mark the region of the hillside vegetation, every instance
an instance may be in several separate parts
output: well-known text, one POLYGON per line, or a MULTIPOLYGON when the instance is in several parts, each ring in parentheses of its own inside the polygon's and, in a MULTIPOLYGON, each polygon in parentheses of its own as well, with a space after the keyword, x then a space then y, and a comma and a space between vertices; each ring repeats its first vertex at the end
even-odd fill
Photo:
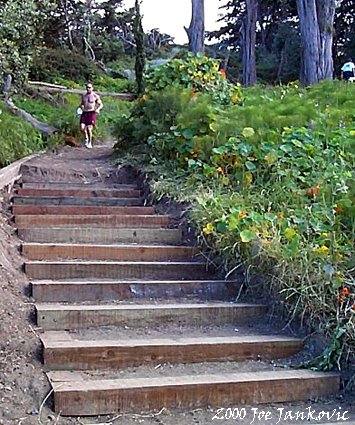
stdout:
POLYGON ((278 87, 258 87, 243 89, 230 85, 218 71, 215 61, 201 57, 190 57, 185 60, 177 60, 152 71, 147 80, 147 91, 137 103, 129 116, 122 116, 117 127, 119 142, 116 147, 119 152, 131 151, 127 158, 142 165, 151 176, 156 199, 165 196, 191 204, 190 216, 196 228, 200 242, 207 248, 210 257, 230 278, 236 270, 243 269, 250 286, 256 273, 263 276, 263 293, 272 293, 282 300, 290 319, 300 319, 312 329, 320 327, 329 338, 330 345, 321 358, 317 359, 316 367, 327 370, 339 365, 341 356, 355 351, 354 249, 355 210, 354 205, 355 126, 354 122, 355 98, 355 85, 337 81, 327 82, 307 88, 300 88, 297 83, 278 87))

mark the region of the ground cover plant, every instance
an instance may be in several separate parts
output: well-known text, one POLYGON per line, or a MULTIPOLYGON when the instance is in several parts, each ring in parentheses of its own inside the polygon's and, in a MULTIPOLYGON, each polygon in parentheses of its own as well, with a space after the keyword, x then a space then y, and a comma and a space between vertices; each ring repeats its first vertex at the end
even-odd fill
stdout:
POLYGON ((164 196, 191 203, 191 217, 196 227, 200 242, 209 248, 209 253, 229 278, 241 267, 249 277, 254 273, 263 274, 265 289, 277 294, 287 310, 290 319, 300 319, 314 329, 319 326, 331 342, 314 366, 325 370, 340 366, 340 358, 355 351, 354 243, 355 213, 354 200, 355 126, 354 122, 355 86, 337 80, 302 89, 296 83, 280 87, 231 88, 212 59, 201 68, 202 57, 190 58, 161 67, 147 78, 147 90, 137 102, 131 114, 118 123, 118 150, 136 144, 134 155, 144 152, 145 169, 151 176, 157 198, 164 196), (233 89, 238 91, 233 101, 233 89), (221 79, 223 85, 215 85, 221 79))
POLYGON ((15 116, 9 112, 5 104, 0 101, 0 168, 10 164, 18 159, 43 149, 45 144, 41 134, 28 123, 23 120, 22 118, 15 116))

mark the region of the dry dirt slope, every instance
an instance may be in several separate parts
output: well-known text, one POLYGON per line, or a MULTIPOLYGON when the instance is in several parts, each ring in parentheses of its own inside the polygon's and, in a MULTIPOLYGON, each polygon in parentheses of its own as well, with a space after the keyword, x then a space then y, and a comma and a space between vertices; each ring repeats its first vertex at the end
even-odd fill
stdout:
MULTIPOLYGON (((216 416, 217 409, 196 410, 191 412, 171 411, 165 410, 155 415, 127 415, 123 417, 119 415, 115 418, 69 418, 55 417, 50 408, 51 403, 50 396, 47 402, 42 404, 50 390, 41 361, 41 349, 33 317, 33 301, 28 295, 28 282, 22 271, 23 261, 19 252, 20 243, 11 224, 9 209, 9 195, 2 191, 1 196, 0 227, 0 380, 0 425, 10 425, 59 424, 63 425, 80 424, 119 424, 128 425, 142 423, 149 425, 157 424, 166 425, 182 425, 220 423, 227 424, 231 423, 265 425, 302 423, 291 416, 284 417, 278 422, 281 408, 293 412, 307 412, 310 407, 317 412, 323 411, 330 412, 334 409, 342 414, 346 409, 355 421, 355 394, 349 394, 332 399, 298 404, 269 406, 259 406, 259 411, 269 413, 270 421, 258 415, 254 419, 255 406, 249 406, 245 408, 246 417, 242 420, 229 418, 226 409, 216 416)), ((47 165, 55 161, 60 154, 53 152, 41 160, 47 165)), ((90 158, 86 157, 86 166, 90 167, 90 158)))

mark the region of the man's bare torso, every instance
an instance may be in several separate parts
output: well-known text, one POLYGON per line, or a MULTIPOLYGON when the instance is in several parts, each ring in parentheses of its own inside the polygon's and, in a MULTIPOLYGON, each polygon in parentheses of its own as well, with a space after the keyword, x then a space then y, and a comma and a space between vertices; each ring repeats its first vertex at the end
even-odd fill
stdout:
POLYGON ((96 107, 96 102, 98 101, 99 97, 97 94, 93 93, 89 93, 82 96, 82 103, 83 109, 86 113, 87 112, 95 111, 96 107))

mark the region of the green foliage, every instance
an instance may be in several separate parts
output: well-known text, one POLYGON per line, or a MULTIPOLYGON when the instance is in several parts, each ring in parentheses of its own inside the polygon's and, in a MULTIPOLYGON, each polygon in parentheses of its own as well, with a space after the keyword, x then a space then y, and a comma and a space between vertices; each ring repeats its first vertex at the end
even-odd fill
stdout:
POLYGON ((49 5, 49 1, 43 1, 39 7, 37 1, 31 0, 25 2, 18 0, 9 0, 0 3, 0 14, 1 18, 0 27, 0 37, 1 41, 0 48, 0 77, 4 74, 11 74, 13 77, 14 84, 18 86, 22 85, 26 78, 35 51, 41 40, 40 36, 41 28, 41 24, 48 9, 49 5))
POLYGON ((59 77, 84 83, 89 80, 94 80, 103 74, 92 62, 84 56, 73 52, 68 49, 43 49, 36 55, 30 74, 31 79, 49 82, 55 82, 59 77))
POLYGON ((30 124, 26 122, 22 119, 8 112, 6 106, 0 101, 0 167, 5 166, 25 156, 43 149, 44 147, 44 142, 39 132, 33 128, 30 124))
POLYGON ((279 295, 292 318, 299 317, 315 327, 320 326, 333 341, 320 360, 319 367, 325 369, 337 364, 345 346, 354 352, 355 328, 353 318, 355 311, 355 288, 353 276, 353 261, 355 222, 354 190, 355 186, 355 129, 354 125, 355 85, 336 82, 327 82, 305 89, 298 88, 296 83, 287 87, 244 89, 244 104, 222 108, 207 95, 188 96, 186 91, 175 92, 169 89, 147 95, 138 111, 144 110, 144 115, 133 115, 131 124, 142 138, 148 140, 150 168, 159 166, 154 187, 157 197, 166 195, 193 204, 191 217, 198 231, 200 240, 205 242, 219 260, 221 267, 230 277, 236 268, 244 267, 265 275, 265 288, 279 295), (169 109, 170 98, 174 114, 171 120, 164 120, 164 115, 169 109), (163 106, 159 117, 159 98, 163 106))
POLYGON ((95 90, 101 91, 105 91, 119 93, 136 93, 137 89, 135 81, 119 78, 113 78, 107 75, 103 74, 92 80, 95 88, 95 90))
POLYGON ((238 104, 241 100, 241 92, 239 86, 230 84, 223 74, 218 71, 219 66, 219 62, 200 53, 196 54, 189 53, 185 59, 174 59, 159 67, 154 68, 148 71, 146 79, 146 92, 160 90, 162 90, 167 87, 175 87, 190 88, 193 93, 200 92, 210 94, 213 100, 219 104, 223 105, 238 104))

